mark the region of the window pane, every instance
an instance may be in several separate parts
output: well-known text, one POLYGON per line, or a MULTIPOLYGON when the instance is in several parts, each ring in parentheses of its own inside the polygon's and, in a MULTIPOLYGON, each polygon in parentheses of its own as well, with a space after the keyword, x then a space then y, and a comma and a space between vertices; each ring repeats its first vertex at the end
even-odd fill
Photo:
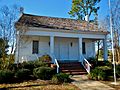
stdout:
POLYGON ((39 46, 39 42, 37 41, 33 41, 33 51, 32 49, 33 53, 32 51, 33 54, 38 54, 39 46))
POLYGON ((86 54, 85 42, 82 42, 82 53, 85 54, 86 54))

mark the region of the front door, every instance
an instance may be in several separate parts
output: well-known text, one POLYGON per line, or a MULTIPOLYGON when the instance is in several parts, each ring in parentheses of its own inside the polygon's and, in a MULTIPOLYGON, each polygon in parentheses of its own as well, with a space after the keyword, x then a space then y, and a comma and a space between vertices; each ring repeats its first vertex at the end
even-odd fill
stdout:
POLYGON ((78 44, 77 39, 71 39, 69 42, 69 60, 79 60, 78 53, 79 53, 78 50, 78 44))
POLYGON ((60 38, 59 41, 59 56, 60 60, 78 60, 79 59, 78 54, 78 40, 77 39, 69 38, 60 38))
POLYGON ((68 41, 65 39, 61 39, 60 42, 60 60, 69 60, 69 54, 68 56, 69 52, 68 41))

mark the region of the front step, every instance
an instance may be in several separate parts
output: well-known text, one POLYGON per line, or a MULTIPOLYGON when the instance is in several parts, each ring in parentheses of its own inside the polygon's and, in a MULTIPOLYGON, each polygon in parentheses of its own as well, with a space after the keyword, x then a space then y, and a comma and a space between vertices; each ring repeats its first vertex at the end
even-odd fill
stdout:
POLYGON ((58 64, 60 65, 60 71, 61 72, 73 75, 80 75, 87 74, 86 70, 85 70, 80 62, 67 62, 69 63, 65 62, 66 63, 63 62, 58 64))

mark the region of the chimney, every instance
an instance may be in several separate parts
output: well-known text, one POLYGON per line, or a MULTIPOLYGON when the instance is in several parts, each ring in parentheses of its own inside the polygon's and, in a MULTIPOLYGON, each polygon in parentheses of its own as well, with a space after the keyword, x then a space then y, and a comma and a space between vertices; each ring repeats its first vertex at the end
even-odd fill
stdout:
POLYGON ((20 7, 20 14, 23 14, 24 12, 24 8, 22 7, 20 7))

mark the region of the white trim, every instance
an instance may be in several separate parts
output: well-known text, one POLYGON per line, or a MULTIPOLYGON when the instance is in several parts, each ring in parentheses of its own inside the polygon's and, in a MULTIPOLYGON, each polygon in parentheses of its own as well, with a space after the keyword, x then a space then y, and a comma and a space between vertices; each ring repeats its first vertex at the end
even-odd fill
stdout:
POLYGON ((42 31, 56 32, 60 32, 69 33, 73 33, 86 34, 104 34, 105 35, 109 33, 105 31, 101 31, 97 30, 99 31, 93 30, 73 30, 59 29, 52 29, 48 28, 34 27, 28 27, 29 30, 42 31))
POLYGON ((81 37, 84 38, 88 38, 91 39, 89 38, 94 39, 105 39, 105 35, 103 34, 84 34, 76 33, 72 33, 58 32, 54 32, 48 31, 50 32, 44 31, 38 31, 34 30, 30 30, 28 31, 23 35, 28 35, 41 36, 49 36, 62 37, 66 37, 77 38, 81 37))

